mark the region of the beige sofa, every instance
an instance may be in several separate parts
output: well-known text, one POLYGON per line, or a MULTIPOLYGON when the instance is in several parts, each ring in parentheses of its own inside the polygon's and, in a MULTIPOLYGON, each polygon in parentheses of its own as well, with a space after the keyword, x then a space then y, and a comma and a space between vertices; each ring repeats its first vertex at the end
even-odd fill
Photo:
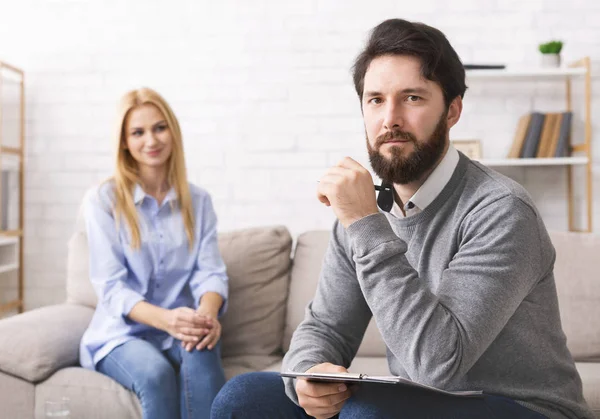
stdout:
MULTIPOLYGON (((0 418, 22 419, 43 418, 44 401, 68 396, 72 418, 141 418, 140 407, 134 395, 106 376, 78 367, 78 347, 80 339, 92 315, 96 300, 87 276, 87 244, 84 232, 76 232, 69 243, 67 290, 67 303, 35 310, 0 321, 0 418)), ((247 371, 280 369, 282 354, 288 347, 293 331, 303 317, 304 308, 314 293, 322 259, 330 234, 325 231, 306 232, 299 237, 292 255, 292 238, 284 226, 252 229, 220 234, 220 247, 230 275, 230 308, 223 320, 222 356, 228 378, 247 371)), ((556 276, 564 329, 584 383, 584 394, 596 415, 600 415, 600 250, 600 237, 573 233, 553 233, 552 238, 557 249, 556 276)), ((388 374, 384 345, 372 322, 351 369, 362 372, 388 374)))

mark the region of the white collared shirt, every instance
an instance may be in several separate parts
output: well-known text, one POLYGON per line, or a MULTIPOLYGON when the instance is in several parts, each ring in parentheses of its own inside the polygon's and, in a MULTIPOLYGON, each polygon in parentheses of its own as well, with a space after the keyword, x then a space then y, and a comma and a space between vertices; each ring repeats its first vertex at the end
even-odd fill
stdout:
POLYGON ((405 216, 400 207, 395 201, 390 213, 398 218, 403 218, 418 214, 426 208, 438 196, 449 181, 459 161, 459 155, 457 150, 450 144, 450 145, 445 155, 438 165, 421 186, 404 206, 406 214, 405 216))

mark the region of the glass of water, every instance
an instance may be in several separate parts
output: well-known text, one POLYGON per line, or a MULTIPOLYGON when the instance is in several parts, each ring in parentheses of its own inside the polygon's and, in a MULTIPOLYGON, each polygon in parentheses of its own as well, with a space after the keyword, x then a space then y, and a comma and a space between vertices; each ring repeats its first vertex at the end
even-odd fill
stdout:
POLYGON ((45 402, 45 418, 53 418, 70 419, 69 398, 64 397, 57 401, 55 400, 49 400, 45 402))

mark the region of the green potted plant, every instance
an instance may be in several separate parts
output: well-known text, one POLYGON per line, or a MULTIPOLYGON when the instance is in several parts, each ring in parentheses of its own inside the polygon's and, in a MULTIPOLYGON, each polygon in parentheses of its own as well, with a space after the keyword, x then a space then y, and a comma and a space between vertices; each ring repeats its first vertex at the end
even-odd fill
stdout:
POLYGON ((560 55, 563 45, 562 41, 551 41, 539 45, 539 50, 542 54, 542 67, 559 67, 561 62, 560 55))

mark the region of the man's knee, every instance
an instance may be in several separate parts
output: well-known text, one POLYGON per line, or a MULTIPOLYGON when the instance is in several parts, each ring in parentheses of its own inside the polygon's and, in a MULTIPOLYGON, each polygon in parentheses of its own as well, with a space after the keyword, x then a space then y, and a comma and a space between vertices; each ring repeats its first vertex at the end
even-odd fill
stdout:
POLYGON ((385 412, 378 406, 373 403, 370 403, 363 400, 357 400, 352 397, 345 404, 339 415, 339 419, 392 419, 392 416, 385 412))
POLYGON ((237 376, 229 380, 224 386, 219 393, 213 404, 213 407, 217 406, 223 409, 227 408, 228 410, 235 411, 239 409, 243 410, 247 403, 252 403, 252 398, 255 397, 260 390, 261 373, 245 373, 237 376))
POLYGON ((264 404, 268 405, 270 400, 277 398, 277 393, 284 397, 283 386, 281 379, 274 373, 254 372, 240 375, 235 377, 228 381, 218 394, 213 403, 211 417, 217 419, 228 418, 249 417, 249 413, 264 404))

